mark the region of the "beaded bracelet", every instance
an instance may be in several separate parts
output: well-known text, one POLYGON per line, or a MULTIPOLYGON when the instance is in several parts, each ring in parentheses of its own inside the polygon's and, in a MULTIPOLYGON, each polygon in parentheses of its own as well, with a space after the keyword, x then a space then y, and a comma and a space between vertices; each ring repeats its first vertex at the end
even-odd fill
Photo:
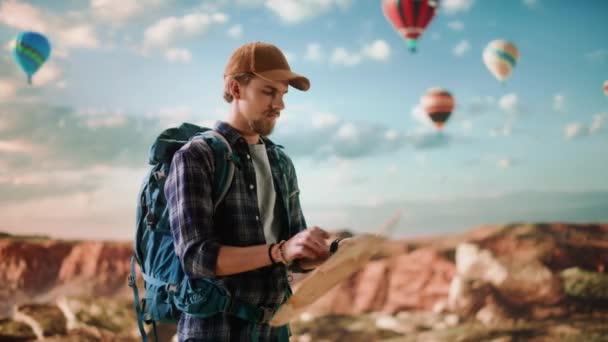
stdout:
POLYGON ((272 256, 272 249, 276 243, 271 243, 268 249, 268 255, 271 262, 271 265, 273 265, 277 263, 272 256))

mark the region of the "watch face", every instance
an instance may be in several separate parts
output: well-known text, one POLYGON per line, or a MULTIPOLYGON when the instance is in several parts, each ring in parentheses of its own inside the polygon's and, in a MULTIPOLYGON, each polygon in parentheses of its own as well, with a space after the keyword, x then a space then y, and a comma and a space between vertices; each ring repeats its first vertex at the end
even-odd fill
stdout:
POLYGON ((335 253, 337 251, 339 244, 340 239, 337 239, 331 242, 333 243, 330 244, 330 248, 329 250, 331 254, 335 253))

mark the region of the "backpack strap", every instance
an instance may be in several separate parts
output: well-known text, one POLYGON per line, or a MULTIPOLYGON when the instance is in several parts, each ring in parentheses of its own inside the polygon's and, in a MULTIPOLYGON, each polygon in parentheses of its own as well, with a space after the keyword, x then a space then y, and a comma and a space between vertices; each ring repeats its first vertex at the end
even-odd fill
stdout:
POLYGON ((142 342, 147 342, 147 335, 144 328, 143 323, 143 311, 140 306, 140 302, 139 293, 136 282, 135 262, 135 258, 136 257, 132 256, 131 261, 131 272, 128 278, 128 285, 132 288, 134 297, 134 307, 136 314, 137 322, 140 333, 142 337, 142 342))
POLYGON ((231 185, 235 170, 235 165, 239 165, 240 159, 233 151, 230 145, 224 136, 220 133, 214 130, 208 130, 194 135, 191 140, 199 138, 205 140, 212 150, 214 155, 214 166, 213 191, 214 208, 215 210, 225 197, 231 185))

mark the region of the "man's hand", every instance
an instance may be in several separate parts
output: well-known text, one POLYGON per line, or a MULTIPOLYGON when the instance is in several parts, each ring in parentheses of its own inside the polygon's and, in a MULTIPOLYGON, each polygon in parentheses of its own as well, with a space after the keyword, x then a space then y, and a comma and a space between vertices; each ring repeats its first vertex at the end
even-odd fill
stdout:
POLYGON ((314 226, 297 234, 284 243, 282 250, 286 262, 289 263, 297 259, 307 259, 311 260, 320 259, 326 259, 329 255, 329 247, 326 241, 329 237, 329 233, 316 226, 314 226))

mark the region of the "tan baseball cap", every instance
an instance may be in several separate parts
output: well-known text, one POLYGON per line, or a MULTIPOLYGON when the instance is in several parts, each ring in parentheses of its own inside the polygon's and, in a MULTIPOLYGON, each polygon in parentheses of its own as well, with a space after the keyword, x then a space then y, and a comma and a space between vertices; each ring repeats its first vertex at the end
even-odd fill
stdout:
POLYGON ((296 73, 292 72, 286 58, 279 48, 271 44, 262 42, 252 42, 239 47, 231 56, 225 68, 224 77, 239 73, 248 72, 265 79, 273 81, 289 81, 289 85, 304 92, 310 88, 310 81, 305 77, 296 73))

